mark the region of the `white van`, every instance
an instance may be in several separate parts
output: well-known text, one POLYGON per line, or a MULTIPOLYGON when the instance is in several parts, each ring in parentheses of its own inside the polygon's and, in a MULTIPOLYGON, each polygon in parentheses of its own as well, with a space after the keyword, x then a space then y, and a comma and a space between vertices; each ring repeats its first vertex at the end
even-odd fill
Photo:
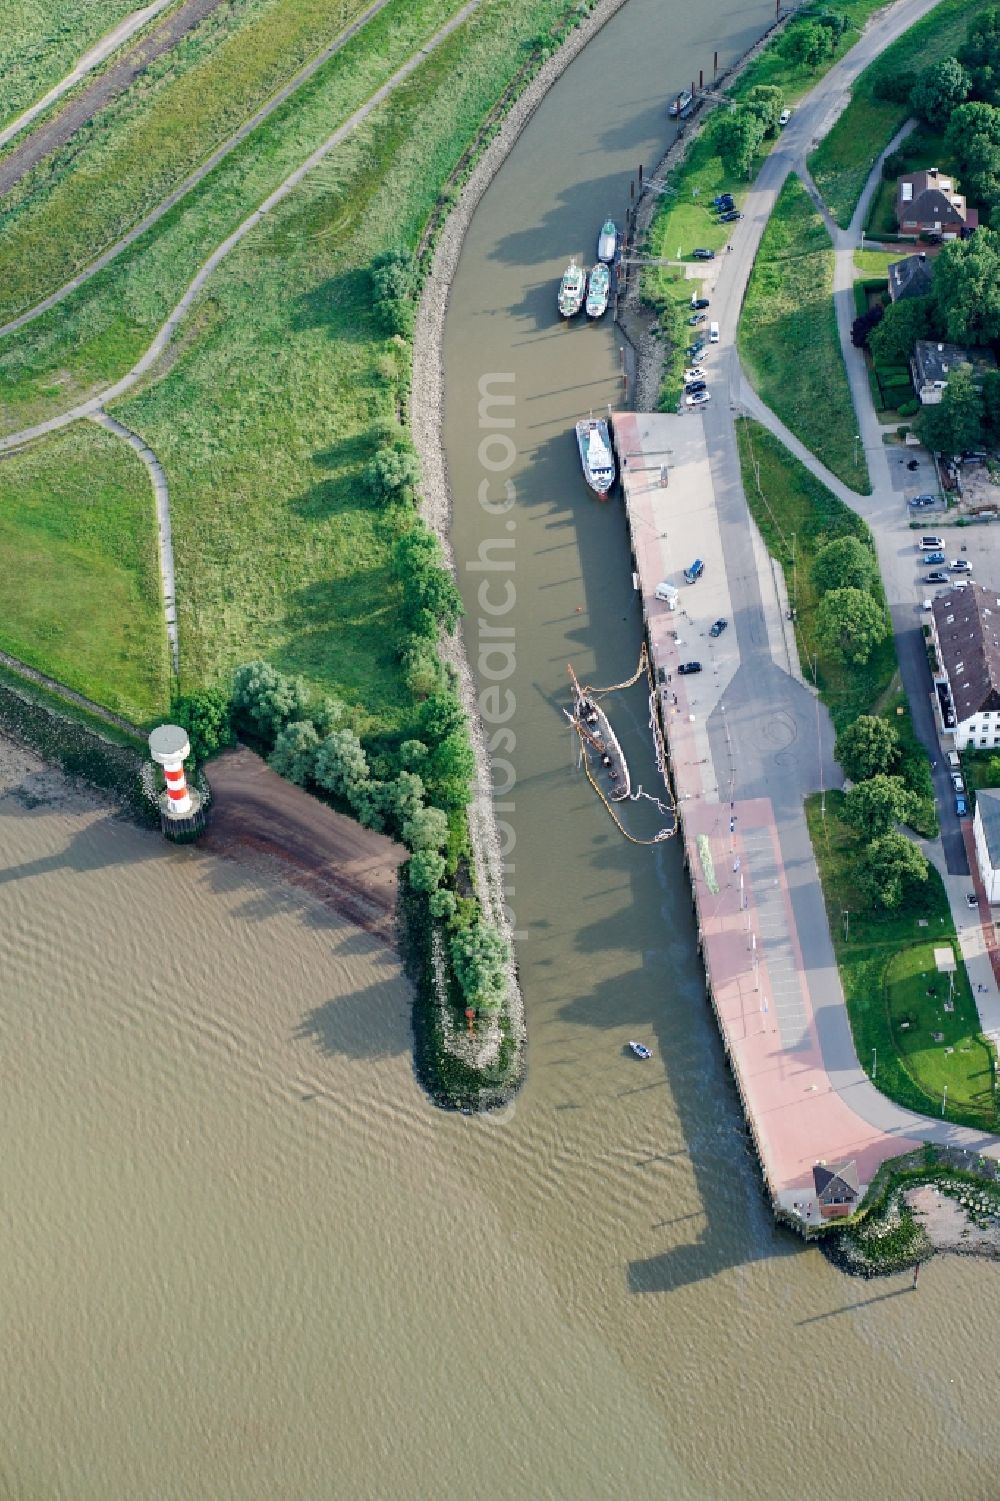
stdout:
POLYGON ((709 326, 709 343, 718 343, 720 339, 720 332, 718 322, 712 321, 709 326))
POLYGON ((927 534, 921 537, 919 546, 921 551, 929 551, 942 550, 944 546, 943 539, 939 536, 927 534))

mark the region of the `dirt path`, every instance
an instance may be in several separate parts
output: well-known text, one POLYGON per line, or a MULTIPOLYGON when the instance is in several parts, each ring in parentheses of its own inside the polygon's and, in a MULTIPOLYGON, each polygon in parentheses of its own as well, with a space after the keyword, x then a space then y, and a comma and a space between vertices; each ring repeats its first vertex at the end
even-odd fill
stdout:
POLYGON ((0 147, 4 146, 61 97, 110 56, 139 30, 170 4, 172 0, 153 0, 150 4, 126 17, 122 22, 98 41, 55 86, 0 131, 0 147))
POLYGON ((98 78, 53 119, 43 124, 0 163, 0 197, 9 192, 24 175, 47 156, 68 142, 77 131, 123 92, 158 57, 172 49, 182 37, 219 6, 223 0, 188 0, 104 74, 98 78))
POLYGON ((383 835, 367 830, 278 776, 254 752, 244 749, 222 755, 206 769, 213 796, 209 825, 199 847, 227 857, 245 860, 248 852, 280 861, 286 878, 303 887, 358 926, 394 947, 397 941, 395 918, 399 867, 408 857, 408 851, 383 835))

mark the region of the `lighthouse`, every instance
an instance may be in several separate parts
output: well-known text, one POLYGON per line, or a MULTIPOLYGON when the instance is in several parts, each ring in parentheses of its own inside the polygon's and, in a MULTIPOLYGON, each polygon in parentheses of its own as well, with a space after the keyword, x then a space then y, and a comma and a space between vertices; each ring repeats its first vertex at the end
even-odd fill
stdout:
POLYGON ((161 828, 166 837, 178 842, 188 841, 197 837, 204 827, 205 818, 201 795, 187 784, 183 763, 190 754, 190 745, 187 733, 181 726, 166 724, 155 729, 148 737, 151 759, 163 768, 166 787, 159 800, 161 828))

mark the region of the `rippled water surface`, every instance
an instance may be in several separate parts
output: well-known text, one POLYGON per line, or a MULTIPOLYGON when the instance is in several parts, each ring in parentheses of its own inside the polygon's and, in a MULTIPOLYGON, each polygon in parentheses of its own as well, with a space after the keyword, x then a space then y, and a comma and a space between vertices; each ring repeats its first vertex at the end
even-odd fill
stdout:
MULTIPOLYGON (((502 1117, 473 1121, 432 1110, 411 1076, 408 992, 394 956, 273 874, 166 845, 50 782, 0 796, 0 1224, 3 1238, 2 1495, 87 1501, 367 1498, 698 1498, 819 1497, 846 1483, 857 1498, 994 1497, 998 1269, 981 1263, 935 1261, 919 1285, 851 1283, 770 1225, 706 1003, 678 853, 625 845, 576 774, 562 716, 568 659, 596 682, 613 682, 632 669, 639 640, 619 515, 590 501, 578 482, 566 427, 579 412, 613 398, 617 349, 609 330, 553 328, 552 281, 623 197, 623 173, 664 145, 663 94, 719 52, 734 56, 769 17, 769 5, 633 0, 546 100, 482 205, 457 280, 449 330, 448 447, 457 498, 456 548, 467 559, 499 525, 479 508, 477 380, 489 371, 515 374, 515 582, 513 881, 531 1039, 529 1083, 502 1117), (648 1066, 623 1056, 622 1042, 639 1033, 656 1048, 648 1066)), ((634 695, 620 701, 618 721, 642 779, 645 704, 634 695)), ((468 574, 471 648, 478 657, 477 575, 468 574)))

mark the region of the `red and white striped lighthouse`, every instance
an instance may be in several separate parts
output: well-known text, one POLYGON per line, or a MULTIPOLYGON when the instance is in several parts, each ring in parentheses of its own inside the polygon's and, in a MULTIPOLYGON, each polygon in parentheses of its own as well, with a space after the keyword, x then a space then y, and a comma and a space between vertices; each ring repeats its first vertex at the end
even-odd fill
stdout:
POLYGON ((185 818, 191 815, 193 807, 192 797, 187 786, 184 770, 184 761, 190 754, 190 746, 187 732, 181 727, 169 724, 160 726, 149 735, 150 754, 153 760, 163 767, 166 784, 166 795, 164 811, 168 818, 185 818))

